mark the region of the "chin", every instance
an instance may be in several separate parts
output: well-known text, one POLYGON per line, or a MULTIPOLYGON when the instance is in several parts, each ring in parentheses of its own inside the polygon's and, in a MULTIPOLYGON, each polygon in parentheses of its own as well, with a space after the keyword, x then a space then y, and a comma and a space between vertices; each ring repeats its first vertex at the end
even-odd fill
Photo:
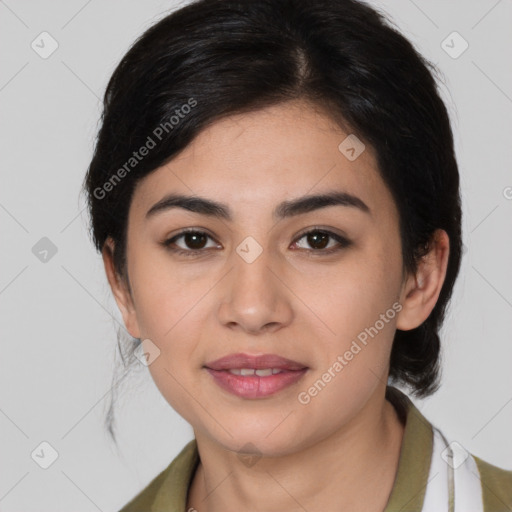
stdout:
POLYGON ((253 425, 252 428, 247 428, 239 427, 227 429, 233 433, 233 438, 223 431, 220 437, 216 436, 210 436, 225 449, 237 453, 242 457, 245 455, 251 455, 259 457, 276 457, 288 455, 297 451, 303 443, 303 439, 298 437, 298 432, 283 429, 280 433, 274 428, 280 423, 276 421, 271 427, 261 426, 257 428, 253 425))

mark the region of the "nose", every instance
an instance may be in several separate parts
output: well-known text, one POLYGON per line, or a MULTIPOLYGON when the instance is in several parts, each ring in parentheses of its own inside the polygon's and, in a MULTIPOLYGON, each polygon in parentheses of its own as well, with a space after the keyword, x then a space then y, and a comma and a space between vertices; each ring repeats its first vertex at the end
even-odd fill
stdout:
POLYGON ((234 267, 227 277, 223 284, 221 301, 218 310, 218 319, 226 327, 252 334, 274 332, 290 324, 293 317, 293 311, 290 299, 290 293, 278 277, 280 273, 277 265, 272 263, 264 252, 253 262, 249 263, 237 254, 233 254, 234 267))

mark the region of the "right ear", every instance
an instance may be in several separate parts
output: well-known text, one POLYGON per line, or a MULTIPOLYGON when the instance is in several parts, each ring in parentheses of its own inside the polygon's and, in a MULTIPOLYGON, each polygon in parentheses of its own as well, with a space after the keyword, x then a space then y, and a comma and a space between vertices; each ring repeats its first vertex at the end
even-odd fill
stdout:
POLYGON ((132 297, 127 284, 123 278, 116 271, 114 265, 114 251, 115 247, 114 242, 111 237, 108 237, 103 246, 102 255, 104 266, 108 281, 117 304, 121 312, 126 328, 132 337, 136 338, 140 338, 140 331, 136 317, 136 313, 132 297))

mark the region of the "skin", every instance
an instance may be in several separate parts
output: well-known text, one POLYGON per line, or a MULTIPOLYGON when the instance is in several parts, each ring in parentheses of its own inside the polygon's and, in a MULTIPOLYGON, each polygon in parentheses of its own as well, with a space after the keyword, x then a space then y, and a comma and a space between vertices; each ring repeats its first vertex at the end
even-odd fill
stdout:
MULTIPOLYGON (((416 274, 403 277, 398 213, 391 195, 378 173, 375 156, 369 144, 357 160, 349 161, 337 147, 348 135, 320 109, 296 100, 254 112, 227 117, 201 132, 177 157, 142 180, 135 191, 129 213, 127 241, 127 266, 131 295, 125 281, 114 272, 110 238, 102 251, 107 276, 130 335, 156 344, 161 354, 148 366, 155 383, 169 404, 193 426, 201 461, 190 488, 187 505, 201 512, 252 510, 256 512, 319 510, 382 511, 387 503, 397 471, 403 428, 392 405, 384 399, 394 330, 419 327, 436 304, 446 273, 449 248, 448 234, 438 229, 428 255, 421 261, 416 274), (301 363, 310 369, 298 383, 267 398, 243 399, 222 390, 204 368, 205 363, 235 352, 277 354, 301 363), (402 308, 307 405, 296 398, 318 380, 351 345, 352 341, 398 301, 402 308), (353 207, 333 205, 277 221, 271 214, 278 204, 303 196, 342 190, 358 197, 370 208, 370 214, 353 207), (230 221, 173 207, 146 219, 146 212, 168 193, 192 194, 224 203, 233 213, 230 221), (202 251, 190 257, 178 254, 160 244, 189 226, 208 233, 202 251), (321 245, 302 234, 316 227, 344 236, 353 243, 344 248, 328 237, 328 246, 340 249, 327 255, 321 245), (249 264, 235 250, 250 235, 263 249, 258 258, 249 264), (250 442, 259 459, 250 467, 239 451, 250 442)), ((197 248, 193 240, 181 237, 172 247, 197 248)))

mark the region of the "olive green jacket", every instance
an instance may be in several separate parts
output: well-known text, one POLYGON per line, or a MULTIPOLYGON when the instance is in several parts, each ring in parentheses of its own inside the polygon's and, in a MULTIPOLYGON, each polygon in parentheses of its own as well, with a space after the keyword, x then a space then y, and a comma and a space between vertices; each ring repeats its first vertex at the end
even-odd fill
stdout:
MULTIPOLYGON (((432 510, 436 512, 459 512, 512 512, 512 471, 503 470, 469 454, 467 456, 472 465, 452 462, 457 458, 448 460, 447 446, 443 445, 434 450, 434 440, 444 438, 442 434, 426 420, 409 398, 396 388, 388 387, 386 397, 392 402, 405 426, 397 473, 391 494, 384 512, 424 512, 432 510), (457 468, 450 473, 456 475, 460 468, 456 464, 468 465, 466 487, 458 486, 465 491, 457 491, 457 484, 454 492, 438 491, 436 487, 443 479, 439 476, 443 471, 448 475, 451 467, 457 468), (464 493, 470 494, 471 498, 462 505, 464 493), (435 504, 439 501, 443 505, 439 507, 435 504), (449 466, 448 471, 442 466, 449 466)), ((119 512, 186 512, 187 493, 199 461, 196 439, 186 445, 175 459, 119 512)))

